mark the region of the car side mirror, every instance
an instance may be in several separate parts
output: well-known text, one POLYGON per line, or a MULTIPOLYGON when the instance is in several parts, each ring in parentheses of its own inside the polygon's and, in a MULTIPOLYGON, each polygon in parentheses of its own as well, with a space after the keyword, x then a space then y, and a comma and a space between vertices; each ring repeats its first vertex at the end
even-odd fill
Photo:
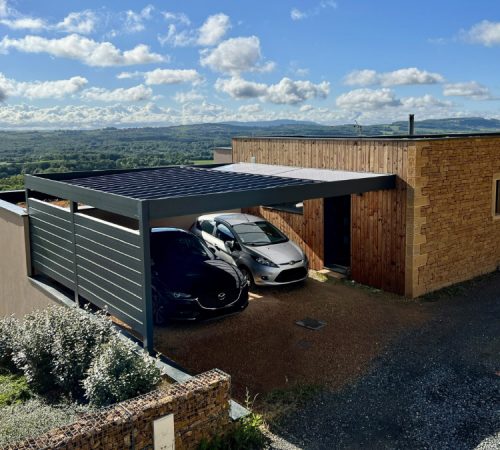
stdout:
POLYGON ((235 241, 226 241, 225 246, 226 244, 227 249, 233 251, 235 248, 235 241))

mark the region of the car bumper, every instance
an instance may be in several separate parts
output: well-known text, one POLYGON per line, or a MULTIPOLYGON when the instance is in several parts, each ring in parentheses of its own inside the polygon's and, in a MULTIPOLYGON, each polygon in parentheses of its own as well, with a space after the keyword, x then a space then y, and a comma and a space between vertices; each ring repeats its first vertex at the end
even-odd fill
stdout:
POLYGON ((167 320, 184 321, 190 321, 205 320, 234 314, 243 311, 248 305, 248 287, 245 287, 241 292, 239 298, 231 304, 229 305, 216 308, 207 308, 202 306, 197 300, 193 301, 180 300, 168 301, 164 306, 167 320))
POLYGON ((255 284, 259 286, 274 286, 291 284, 303 281, 308 278, 308 264, 303 262, 292 265, 282 265, 276 268, 262 265, 257 263, 253 264, 250 268, 255 284))

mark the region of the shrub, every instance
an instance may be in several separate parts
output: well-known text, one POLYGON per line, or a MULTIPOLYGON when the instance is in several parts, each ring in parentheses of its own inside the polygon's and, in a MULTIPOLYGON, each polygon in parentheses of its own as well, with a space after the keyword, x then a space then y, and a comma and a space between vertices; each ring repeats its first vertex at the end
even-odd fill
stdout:
POLYGON ((26 316, 19 328, 19 335, 13 359, 17 366, 23 371, 30 386, 35 392, 40 394, 55 393, 69 395, 79 399, 83 395, 82 382, 88 369, 98 350, 102 344, 108 342, 115 333, 109 320, 102 315, 84 314, 76 308, 72 308, 53 306, 26 316))
POLYGON ((269 438, 264 434, 262 430, 265 424, 261 416, 252 412, 251 414, 241 419, 230 432, 221 436, 217 436, 210 441, 204 440, 199 443, 198 450, 259 450, 267 447, 269 443, 269 438))
POLYGON ((115 337, 112 341, 101 348, 101 352, 92 363, 87 377, 84 381, 85 395, 92 405, 105 406, 128 399, 147 392, 151 391, 160 380, 161 372, 156 366, 154 361, 147 355, 140 356, 135 352, 132 344, 115 337))
POLYGON ((88 412, 88 406, 86 407, 74 404, 49 405, 37 399, 33 399, 21 404, 16 404, 0 408, 0 449, 21 439, 34 438, 54 428, 71 423, 78 419, 78 415, 88 412))
POLYGON ((8 316, 0 319, 0 368, 5 370, 8 372, 12 372, 16 370, 13 360, 13 348, 17 341, 18 337, 19 321, 12 316, 8 316))
POLYGON ((9 405, 21 403, 29 399, 31 395, 28 385, 24 376, 20 375, 0 375, 0 408, 9 405))

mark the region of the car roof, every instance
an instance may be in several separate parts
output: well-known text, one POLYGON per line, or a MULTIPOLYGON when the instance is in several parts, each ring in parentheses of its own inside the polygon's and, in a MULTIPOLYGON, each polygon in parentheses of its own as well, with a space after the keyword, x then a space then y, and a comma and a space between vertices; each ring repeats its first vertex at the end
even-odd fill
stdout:
POLYGON ((151 231, 153 233, 165 233, 170 232, 168 233, 177 232, 192 234, 187 231, 179 228, 167 227, 154 227, 156 228, 152 228, 151 231))
POLYGON ((214 220, 218 219, 230 224, 231 225, 235 225, 243 223, 251 223, 264 221, 265 219, 253 215, 240 213, 218 213, 212 214, 205 215, 198 217, 198 220, 214 220))

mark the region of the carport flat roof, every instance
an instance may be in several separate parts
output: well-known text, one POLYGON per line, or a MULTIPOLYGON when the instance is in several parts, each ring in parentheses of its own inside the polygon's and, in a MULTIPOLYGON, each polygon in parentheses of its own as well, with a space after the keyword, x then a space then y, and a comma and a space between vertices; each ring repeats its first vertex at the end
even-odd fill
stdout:
POLYGON ((326 169, 306 168, 290 166, 240 162, 235 164, 230 164, 219 167, 213 170, 235 173, 242 173, 260 175, 270 175, 293 179, 301 179, 315 181, 327 181, 327 182, 352 180, 370 178, 376 178, 381 176, 381 174, 366 172, 360 172, 337 170, 326 169))
POLYGON ((25 179, 26 188, 75 202, 82 203, 129 217, 155 219, 191 214, 198 214, 220 210, 344 195, 369 191, 395 188, 395 175, 325 170, 255 164, 212 167, 181 166, 115 171, 105 171, 59 174, 46 174, 42 176, 27 175, 25 179))

